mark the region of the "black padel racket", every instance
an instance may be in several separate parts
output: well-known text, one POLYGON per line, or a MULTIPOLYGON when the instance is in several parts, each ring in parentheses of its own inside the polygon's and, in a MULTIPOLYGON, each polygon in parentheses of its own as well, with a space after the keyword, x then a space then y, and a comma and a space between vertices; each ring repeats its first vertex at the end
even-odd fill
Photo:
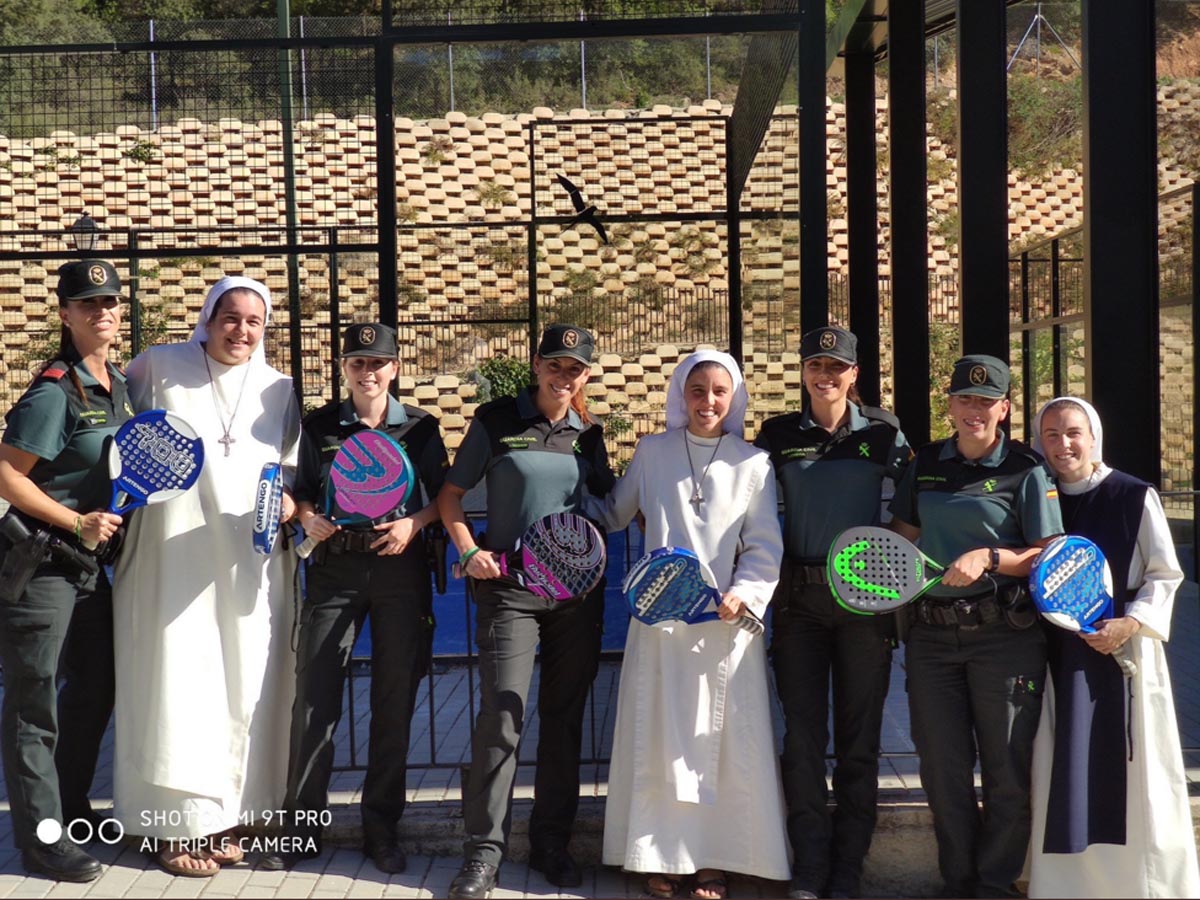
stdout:
POLYGON ((252 537, 254 550, 262 555, 269 555, 273 552, 279 533, 283 491, 283 472, 281 464, 272 462, 264 465, 257 485, 252 537))
MULTIPOLYGON (((512 551, 494 554, 502 575, 511 577, 527 590, 542 598, 561 601, 586 595, 597 585, 603 575, 606 562, 605 541, 599 530, 585 516, 569 513, 557 513, 540 518, 528 526, 512 551)), ((456 562, 453 570, 456 578, 463 577, 462 567, 456 562)))
MULTIPOLYGON (((636 563, 626 576, 622 589, 631 615, 643 623, 651 625, 668 621, 678 621, 688 624, 719 620, 715 607, 721 602, 721 595, 711 570, 690 549, 673 547, 655 549, 636 563)), ((746 612, 735 624, 752 634, 761 634, 764 629, 762 621, 752 613, 746 612)))
MULTIPOLYGON (((1029 579, 1030 593, 1035 605, 1044 618, 1065 630, 1086 633, 1095 633, 1094 623, 1113 615, 1113 576, 1104 554, 1094 542, 1081 536, 1063 535, 1050 542, 1036 560, 1029 579)), ((1137 667, 1131 656, 1131 649, 1128 642, 1111 655, 1127 676, 1136 675, 1137 667)))
POLYGON ((848 529, 837 536, 829 551, 827 567, 829 583, 833 594, 839 604, 852 612, 863 614, 884 614, 892 612, 919 597, 940 582, 945 570, 940 564, 926 556, 914 544, 893 531, 875 526, 861 526, 848 529))
MULTIPOLYGON (((164 502, 179 496, 193 486, 201 473, 204 459, 203 443, 193 427, 180 416, 160 409, 139 413, 121 425, 108 449, 108 470, 113 483, 108 512, 123 515, 139 507, 164 502)), ((88 550, 96 546, 88 542, 88 550)))

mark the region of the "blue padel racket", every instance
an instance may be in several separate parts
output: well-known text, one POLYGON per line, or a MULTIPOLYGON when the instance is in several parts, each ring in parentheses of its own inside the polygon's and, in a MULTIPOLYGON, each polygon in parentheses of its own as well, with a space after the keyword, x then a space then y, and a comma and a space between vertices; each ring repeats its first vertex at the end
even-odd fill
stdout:
POLYGON ((202 470, 204 458, 203 444, 193 427, 178 415, 159 409, 139 413, 122 424, 108 450, 108 470, 113 483, 108 512, 123 515, 139 507, 164 502, 182 494, 194 485, 202 470))
MULTIPOLYGON (((336 525, 368 523, 398 510, 403 514, 416 486, 415 470, 406 452, 392 437, 381 431, 368 429, 356 433, 347 438, 334 456, 326 483, 324 513, 336 525)), ((296 549, 300 557, 307 558, 319 542, 309 535, 296 549)))
POLYGON ((257 486, 252 535, 254 551, 264 555, 270 555, 273 551, 279 534, 283 489, 283 473, 281 464, 271 462, 263 466, 257 486))
MULTIPOLYGON (((607 557, 604 538, 594 524, 580 514, 558 513, 542 517, 528 526, 512 551, 494 554, 501 574, 512 578, 528 591, 542 598, 560 601, 584 596, 596 586, 603 575, 607 557)), ((453 569, 456 579, 464 574, 459 563, 455 563, 453 569)))
MULTIPOLYGON (((1095 621, 1113 617, 1113 576, 1104 554, 1094 542, 1081 536, 1063 535, 1050 542, 1036 560, 1029 577, 1030 593, 1035 605, 1044 618, 1061 628, 1072 632, 1095 633, 1095 621)), ((1111 655, 1126 675, 1132 677, 1137 671, 1129 645, 1125 644, 1111 655)))
MULTIPOLYGON (((689 624, 719 620, 715 607, 721 602, 721 595, 711 570, 688 548, 666 547, 654 550, 638 561, 628 573, 623 583, 622 590, 631 615, 639 621, 651 625, 667 621, 679 621, 689 624)), ((751 612, 740 617, 736 624, 751 634, 763 634, 764 624, 751 612)))
POLYGON ((827 566, 829 584, 835 600, 849 611, 861 614, 884 614, 892 612, 916 599, 940 582, 945 569, 923 553, 914 544, 893 531, 878 526, 861 526, 848 529, 837 536, 829 551, 827 566))

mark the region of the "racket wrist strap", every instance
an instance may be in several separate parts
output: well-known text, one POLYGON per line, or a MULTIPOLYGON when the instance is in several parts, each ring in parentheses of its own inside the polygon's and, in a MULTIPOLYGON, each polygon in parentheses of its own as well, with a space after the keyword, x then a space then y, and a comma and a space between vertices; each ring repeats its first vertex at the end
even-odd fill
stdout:
POLYGON ((460 555, 459 559, 459 563, 464 572, 471 558, 480 551, 480 548, 477 544, 460 555))
POLYGON ((81 541, 82 539, 82 521, 81 516, 77 514, 74 519, 73 530, 76 540, 81 541))

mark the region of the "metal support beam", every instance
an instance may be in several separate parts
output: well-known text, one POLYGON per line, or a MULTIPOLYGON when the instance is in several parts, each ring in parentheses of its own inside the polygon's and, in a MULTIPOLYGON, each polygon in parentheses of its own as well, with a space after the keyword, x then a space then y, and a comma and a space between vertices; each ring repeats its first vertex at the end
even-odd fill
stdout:
POLYGON ((825 0, 800 0, 800 12, 798 81, 800 149, 800 322, 802 332, 828 323, 828 237, 826 175, 825 0))
POLYGON ((925 0, 910 0, 889 4, 889 127, 891 156, 892 296, 894 408, 913 447, 928 442, 930 433, 929 334, 929 298, 925 120, 926 122, 924 34, 925 0))
POLYGON ((394 71, 394 55, 392 13, 392 0, 382 0, 381 17, 381 34, 376 42, 375 59, 376 165, 378 237, 379 322, 394 328, 397 324, 398 246, 396 204, 396 165, 393 97, 394 71))
POLYGON ((962 343, 965 353, 987 353, 1007 361, 1009 357, 1008 244, 1006 65, 1006 11, 1004 3, 958 0, 957 47, 959 274, 962 343))
POLYGON ((880 404, 880 311, 878 281, 878 209, 876 185, 877 172, 874 57, 870 52, 850 52, 845 56, 847 207, 849 274, 849 326, 859 339, 859 372, 857 383, 859 394, 870 404, 880 404))
POLYGON ((1089 324, 1086 366, 1090 396, 1104 422, 1121 424, 1106 433, 1105 461, 1158 485, 1161 474, 1161 416, 1160 401, 1155 44, 1154 3, 1113 3, 1106 0, 1084 0, 1082 7, 1083 40, 1085 305, 1089 324))

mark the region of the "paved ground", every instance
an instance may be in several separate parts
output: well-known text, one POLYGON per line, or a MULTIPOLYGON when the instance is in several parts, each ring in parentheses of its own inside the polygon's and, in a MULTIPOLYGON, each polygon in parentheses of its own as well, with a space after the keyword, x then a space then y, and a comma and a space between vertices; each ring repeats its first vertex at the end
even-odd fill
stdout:
MULTIPOLYGON (((11 826, 6 797, 0 797, 0 879, 0 898, 37 897, 101 897, 140 898, 197 897, 443 897, 460 861, 457 852, 461 838, 459 766, 468 759, 469 675, 465 667, 441 665, 423 696, 414 730, 409 789, 410 810, 402 824, 404 841, 410 849, 409 871, 400 876, 384 877, 350 845, 356 840, 356 806, 363 772, 352 770, 336 775, 331 798, 336 817, 333 840, 344 845, 329 849, 322 857, 288 873, 257 871, 252 858, 209 879, 175 878, 161 871, 137 848, 100 846, 94 850, 106 867, 102 878, 88 885, 69 885, 24 875, 18 856, 11 848, 11 826)), ((618 663, 606 661, 596 682, 595 699, 587 719, 583 797, 576 846, 581 858, 590 860, 581 889, 561 893, 520 861, 506 863, 495 897, 642 897, 642 879, 595 865, 607 771, 602 759, 609 753, 618 674, 618 663)), ((1186 753, 1193 793, 1200 793, 1200 652, 1200 601, 1195 583, 1187 583, 1178 600, 1169 654, 1184 745, 1196 749, 1186 753)), ((901 819, 923 804, 909 732, 902 654, 897 654, 884 722, 882 800, 901 819)), ((338 764, 351 764, 352 751, 365 747, 367 677, 359 676, 346 698, 354 704, 338 733, 338 764)), ((519 769, 512 855, 525 858, 524 824, 531 794, 532 766, 519 769)), ((109 733, 93 793, 100 807, 111 805, 112 739, 109 733)), ((736 897, 779 896, 782 885, 735 878, 731 892, 736 897)), ((534 715, 522 753, 523 760, 530 760, 538 723, 534 715)))

